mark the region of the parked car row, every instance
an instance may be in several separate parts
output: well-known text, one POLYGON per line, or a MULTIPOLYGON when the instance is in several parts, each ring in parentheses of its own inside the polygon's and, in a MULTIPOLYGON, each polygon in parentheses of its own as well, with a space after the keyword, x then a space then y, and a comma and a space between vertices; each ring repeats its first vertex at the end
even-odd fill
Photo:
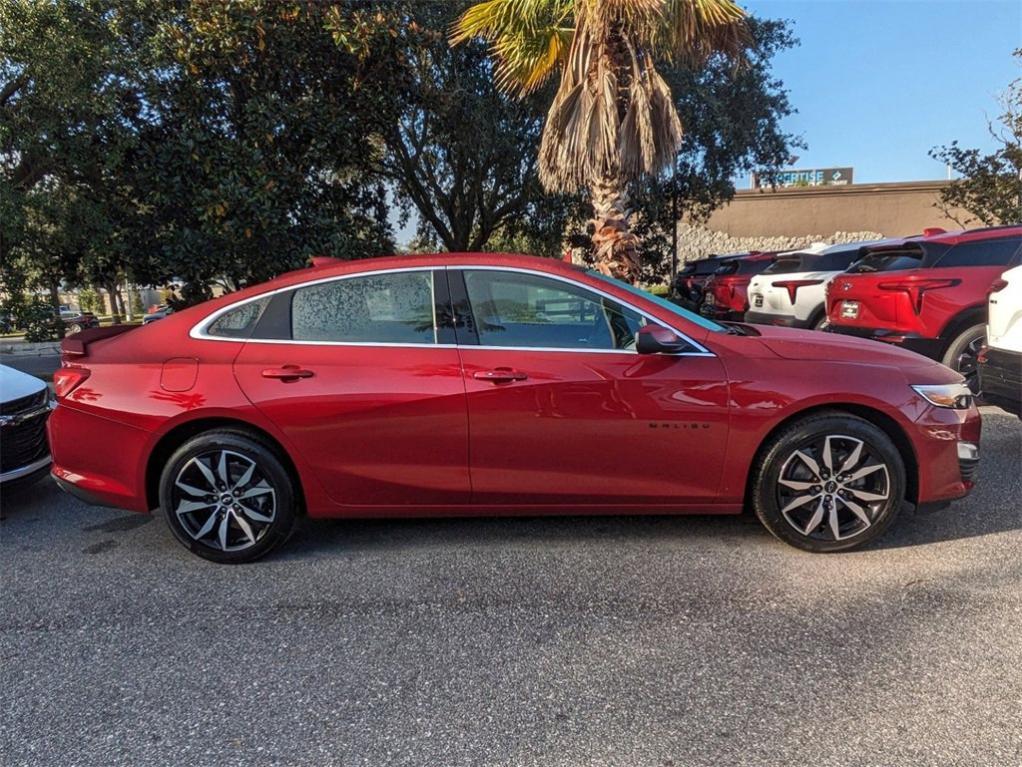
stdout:
MULTIPOLYGON (((1022 281, 1014 268, 1022 261, 1022 226, 1006 226, 949 232, 935 228, 912 237, 837 245, 788 253, 752 253, 707 260, 714 270, 702 281, 695 306, 704 316, 750 323, 823 330, 880 341, 919 353, 962 373, 974 391, 989 390, 988 399, 1015 414, 1019 413, 1021 349, 1017 335, 1022 332, 1022 304, 1016 284, 1022 281), (997 327, 995 345, 985 347, 988 314, 997 327)), ((688 299, 700 268, 695 263, 681 273, 675 291, 688 299)))

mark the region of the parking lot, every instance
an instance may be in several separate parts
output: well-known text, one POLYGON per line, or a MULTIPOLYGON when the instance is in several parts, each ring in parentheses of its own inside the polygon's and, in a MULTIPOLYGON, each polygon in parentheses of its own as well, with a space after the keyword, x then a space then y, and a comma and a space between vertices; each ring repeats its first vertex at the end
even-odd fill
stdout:
POLYGON ((253 566, 210 565, 181 550, 159 519, 86 507, 47 483, 5 499, 0 541, 4 596, 0 618, 0 751, 5 765, 213 764, 422 765, 762 765, 766 764, 961 765, 1018 764, 1022 756, 1019 707, 1022 696, 1022 423, 986 408, 981 483, 970 498, 932 516, 905 514, 881 542, 861 552, 828 556, 806 555, 775 541, 750 518, 567 518, 306 523, 283 552, 253 566))

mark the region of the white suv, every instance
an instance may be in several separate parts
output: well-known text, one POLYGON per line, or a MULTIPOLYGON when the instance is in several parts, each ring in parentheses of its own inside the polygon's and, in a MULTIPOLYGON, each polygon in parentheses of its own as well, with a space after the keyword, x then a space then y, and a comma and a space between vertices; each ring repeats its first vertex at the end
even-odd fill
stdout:
POLYGON ((860 257, 860 248, 873 242, 860 242, 828 246, 820 243, 802 251, 780 255, 771 266, 752 279, 748 288, 749 307, 744 320, 749 323, 818 329, 826 322, 825 288, 831 279, 844 271, 860 257))
POLYGON ((1003 273, 1000 279, 993 284, 988 300, 987 346, 979 355, 979 381, 983 399, 987 402, 998 406, 1022 418, 1022 266, 1017 266, 1003 273))

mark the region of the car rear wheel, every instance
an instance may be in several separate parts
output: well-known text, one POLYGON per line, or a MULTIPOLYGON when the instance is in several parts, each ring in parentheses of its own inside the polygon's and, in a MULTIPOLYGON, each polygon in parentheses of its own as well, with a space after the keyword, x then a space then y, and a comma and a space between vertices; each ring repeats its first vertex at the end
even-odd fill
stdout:
POLYGON ((176 538, 198 556, 220 563, 239 563, 255 561, 288 539, 296 518, 296 495, 292 480, 275 451, 262 442, 242 432, 227 430, 217 430, 201 434, 189 440, 174 452, 163 471, 160 482, 160 505, 176 538))
POLYGON ((850 415, 834 413, 808 417, 793 424, 771 439, 755 469, 752 500, 755 513, 767 529, 778 538, 796 547, 813 552, 834 552, 855 548, 880 536, 894 520, 901 506, 905 485, 905 468, 899 452, 885 432, 866 420, 850 415))
POLYGON ((949 344, 942 359, 943 364, 962 374, 966 379, 971 389, 977 391, 978 376, 977 361, 979 353, 986 340, 986 324, 976 324, 962 331, 949 344))

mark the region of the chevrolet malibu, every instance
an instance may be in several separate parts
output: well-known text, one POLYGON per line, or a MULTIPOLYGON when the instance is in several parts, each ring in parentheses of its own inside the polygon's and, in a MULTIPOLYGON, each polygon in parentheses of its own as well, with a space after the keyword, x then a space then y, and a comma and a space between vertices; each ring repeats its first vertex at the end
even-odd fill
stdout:
POLYGON ((829 553, 862 545, 885 532, 903 505, 939 506, 968 494, 978 459, 980 417, 960 374, 916 354, 876 342, 791 329, 718 324, 618 281, 553 260, 511 255, 447 254, 347 262, 325 261, 135 329, 99 328, 65 339, 55 386, 58 405, 48 423, 55 479, 65 490, 94 503, 146 513, 159 507, 178 541, 201 557, 229 564, 257 559, 286 540, 298 516, 362 518, 488 514, 737 513, 750 508, 774 536, 804 550, 829 553))

